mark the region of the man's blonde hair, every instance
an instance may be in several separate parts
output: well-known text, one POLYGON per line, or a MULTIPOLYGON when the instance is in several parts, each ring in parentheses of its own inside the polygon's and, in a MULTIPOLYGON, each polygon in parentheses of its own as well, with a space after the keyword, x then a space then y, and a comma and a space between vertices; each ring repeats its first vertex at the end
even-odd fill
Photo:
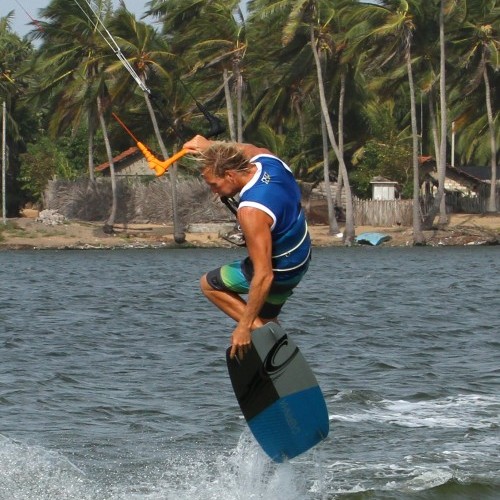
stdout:
POLYGON ((223 142, 219 141, 214 143, 200 154, 201 167, 203 171, 208 171, 217 177, 223 177, 226 172, 232 170, 243 171, 249 168, 249 164, 248 160, 243 154, 239 147, 234 143, 223 142))

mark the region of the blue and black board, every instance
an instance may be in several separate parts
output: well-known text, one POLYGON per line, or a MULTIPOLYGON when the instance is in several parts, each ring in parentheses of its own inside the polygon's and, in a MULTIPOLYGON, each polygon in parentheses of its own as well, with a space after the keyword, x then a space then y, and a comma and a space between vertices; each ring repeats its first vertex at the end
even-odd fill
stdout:
POLYGON ((299 349, 278 324, 269 323, 253 332, 251 349, 245 354, 242 360, 229 357, 230 348, 226 351, 227 366, 234 391, 242 412, 254 436, 263 449, 272 460, 279 462, 292 458, 306 451, 327 437, 329 430, 328 412, 323 395, 315 377, 299 349))

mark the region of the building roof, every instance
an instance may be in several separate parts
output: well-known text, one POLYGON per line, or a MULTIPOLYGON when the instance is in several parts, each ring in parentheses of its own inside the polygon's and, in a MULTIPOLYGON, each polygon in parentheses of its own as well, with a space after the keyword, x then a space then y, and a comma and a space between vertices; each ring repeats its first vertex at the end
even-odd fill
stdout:
MULTIPOLYGON (((133 146, 113 158, 113 162, 114 166, 119 168, 126 162, 130 163, 130 161, 137 157, 141 156, 142 154, 139 149, 135 146, 133 146)), ((109 168, 109 161, 95 167, 95 171, 100 172, 105 170, 109 168)))
MULTIPOLYGON (((455 167, 448 164, 446 166, 446 171, 451 174, 455 174, 457 176, 475 183, 482 184, 489 180, 488 176, 484 177, 483 175, 479 176, 479 169, 488 168, 486 167, 455 167)), ((431 171, 437 170, 437 165, 434 157, 430 156, 421 156, 419 159, 424 171, 430 172, 431 171)))
POLYGON ((456 168, 461 172, 472 176, 483 181, 491 181, 491 167, 487 166, 461 166, 456 168))

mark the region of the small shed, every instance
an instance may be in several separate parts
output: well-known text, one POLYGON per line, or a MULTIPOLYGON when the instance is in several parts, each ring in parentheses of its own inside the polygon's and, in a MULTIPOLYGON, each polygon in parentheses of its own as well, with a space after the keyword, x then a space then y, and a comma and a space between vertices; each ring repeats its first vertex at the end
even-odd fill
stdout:
POLYGON ((396 200, 396 187, 398 183, 394 181, 391 181, 381 176, 378 176, 373 178, 370 182, 372 186, 372 200, 396 200))

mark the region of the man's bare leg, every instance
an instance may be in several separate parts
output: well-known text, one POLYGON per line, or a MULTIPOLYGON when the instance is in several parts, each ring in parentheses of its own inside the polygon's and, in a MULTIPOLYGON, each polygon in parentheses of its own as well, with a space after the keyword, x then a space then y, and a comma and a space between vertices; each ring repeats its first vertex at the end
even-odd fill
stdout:
MULTIPOLYGON (((213 289, 208 283, 205 274, 200 280, 200 287, 204 295, 215 305, 228 316, 237 322, 238 322, 243 313, 246 303, 238 294, 230 292, 217 290, 213 289)), ((252 330, 262 327, 265 324, 272 321, 277 322, 277 318, 269 319, 265 319, 257 317, 252 324, 252 330)))

